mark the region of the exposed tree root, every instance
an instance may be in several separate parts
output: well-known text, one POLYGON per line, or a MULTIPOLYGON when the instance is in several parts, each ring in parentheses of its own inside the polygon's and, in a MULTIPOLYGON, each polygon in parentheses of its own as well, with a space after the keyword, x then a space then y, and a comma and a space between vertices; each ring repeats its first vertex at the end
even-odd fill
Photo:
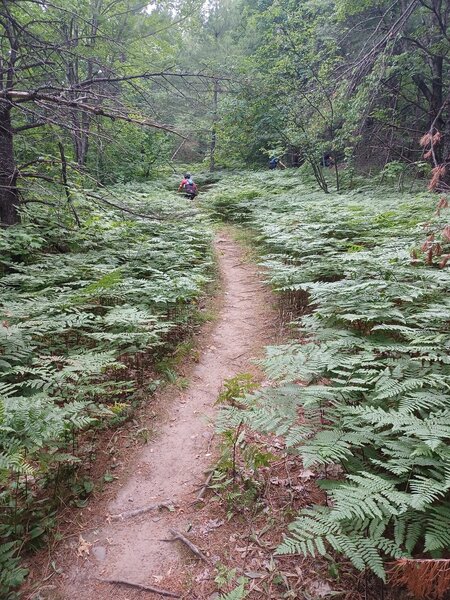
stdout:
POLYGON ((144 585, 124 580, 116 579, 101 579, 100 581, 107 583, 114 584, 123 585, 135 588, 143 591, 147 591, 167 597, 177 598, 181 598, 181 595, 177 593, 157 587, 144 585))
POLYGON ((176 530, 170 528, 169 531, 172 534, 173 538, 169 539, 164 539, 161 541, 172 542, 179 540, 184 544, 199 558, 208 564, 211 564, 211 562, 198 548, 198 547, 182 534, 176 530))
POLYGON ((109 520, 122 520, 143 514, 149 512, 153 510, 158 510, 162 508, 166 508, 173 511, 172 504, 159 503, 161 504, 149 505, 140 508, 129 511, 124 512, 109 516, 109 520))

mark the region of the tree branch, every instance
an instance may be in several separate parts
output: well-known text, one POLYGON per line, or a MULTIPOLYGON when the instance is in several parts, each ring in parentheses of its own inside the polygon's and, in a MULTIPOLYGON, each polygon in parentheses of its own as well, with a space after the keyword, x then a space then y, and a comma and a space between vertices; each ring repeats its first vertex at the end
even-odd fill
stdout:
POLYGON ((185 136, 168 125, 161 124, 145 118, 139 119, 135 118, 111 109, 107 110, 99 106, 91 105, 77 99, 72 100, 68 100, 60 96, 54 96, 37 91, 2 90, 0 93, 0 97, 10 101, 11 103, 40 102, 61 105, 66 107, 73 108, 99 116, 103 116, 114 120, 116 119, 131 123, 158 129, 172 133, 180 137, 185 138, 185 136))

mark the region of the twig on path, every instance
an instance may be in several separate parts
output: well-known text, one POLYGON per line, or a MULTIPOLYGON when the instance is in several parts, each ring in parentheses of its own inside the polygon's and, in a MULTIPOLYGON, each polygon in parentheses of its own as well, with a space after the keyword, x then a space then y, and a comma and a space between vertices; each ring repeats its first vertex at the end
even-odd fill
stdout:
POLYGON ((240 354, 235 357, 232 357, 230 360, 234 361, 238 359, 239 358, 240 358, 249 352, 249 349, 247 349, 240 354))
POLYGON ((211 561, 200 551, 196 545, 191 542, 191 541, 178 531, 173 529, 169 529, 169 532, 172 534, 173 538, 169 539, 163 539, 160 541, 172 542, 176 541, 180 541, 184 544, 199 558, 208 564, 211 564, 211 561))
POLYGON ((148 586, 136 583, 118 579, 99 579, 99 581, 112 584, 118 584, 127 586, 135 588, 143 591, 147 591, 167 597, 177 598, 181 598, 181 595, 172 591, 152 586, 148 586))
POLYGON ((160 504, 149 505, 136 509, 109 516, 110 520, 121 520, 132 517, 140 515, 153 510, 158 510, 162 508, 166 508, 170 511, 173 511, 173 505, 171 504, 160 503, 160 504))
POLYGON ((211 470, 210 470, 206 480, 200 489, 198 494, 195 500, 192 504, 194 504, 203 500, 203 497, 212 479, 214 473, 214 469, 213 469, 211 470))
MULTIPOLYGON (((214 429, 210 436, 208 443, 207 450, 207 454, 210 453, 211 447, 211 445, 215 437, 215 434, 214 429)), ((212 469, 208 469, 203 473, 206 475, 211 471, 209 470, 214 470, 214 468, 212 469)))

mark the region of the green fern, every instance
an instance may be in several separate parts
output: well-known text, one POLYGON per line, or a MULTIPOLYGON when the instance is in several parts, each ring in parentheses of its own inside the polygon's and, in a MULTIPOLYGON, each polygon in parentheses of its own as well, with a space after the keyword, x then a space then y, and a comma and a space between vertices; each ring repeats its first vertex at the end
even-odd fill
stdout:
MULTIPOLYGON (((268 348, 263 367, 275 384, 247 398, 241 415, 233 413, 234 421, 283 437, 290 452, 299 455, 305 467, 316 467, 323 474, 330 463, 339 463, 347 478, 337 481, 320 480, 328 494, 329 506, 302 512, 290 528, 291 532, 278 550, 284 553, 325 554, 329 546, 349 558, 358 569, 369 568, 384 579, 384 560, 417 554, 450 551, 449 524, 450 404, 449 271, 410 263, 409 249, 418 245, 423 234, 416 224, 428 220, 433 210, 434 196, 422 194, 419 199, 405 194, 401 199, 386 188, 382 193, 369 189, 339 195, 339 202, 301 187, 297 190, 258 198, 258 203, 239 202, 235 214, 245 208, 245 223, 253 228, 268 280, 297 319, 299 340, 268 348)), ((449 214, 434 215, 433 226, 443 226, 449 214)))
MULTIPOLYGON (((158 215, 158 221, 138 217, 125 219, 121 211, 99 210, 79 196, 77 209, 85 226, 69 233, 45 206, 27 207, 22 225, 0 232, 1 261, 0 284, 0 464, 1 501, 7 507, 15 503, 17 509, 3 511, 0 520, 0 545, 6 534, 9 541, 17 536, 28 540, 26 532, 35 519, 42 519, 54 509, 51 499, 44 505, 37 501, 46 485, 56 492, 58 484, 70 486, 69 475, 73 477, 87 457, 77 443, 78 432, 107 424, 114 414, 107 407, 125 401, 130 404, 149 366, 168 350, 172 337, 191 331, 197 300, 210 280, 212 267, 211 232, 203 218, 186 203, 152 184, 146 187, 120 186, 112 193, 126 195, 126 205, 137 213, 158 215), (15 260, 14 255, 26 256, 26 260, 15 260)), ((8 568, 15 570, 14 562, 8 561, 8 568)))
POLYGON ((220 596, 220 600, 243 600, 247 595, 247 593, 245 589, 245 581, 243 581, 233 590, 232 591, 220 596))

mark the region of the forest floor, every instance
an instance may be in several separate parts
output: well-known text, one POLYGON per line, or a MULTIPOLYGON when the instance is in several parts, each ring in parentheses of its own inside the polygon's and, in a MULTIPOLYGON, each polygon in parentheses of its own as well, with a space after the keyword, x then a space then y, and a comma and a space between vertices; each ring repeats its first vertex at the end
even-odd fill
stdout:
MULTIPOLYGON (((214 405, 225 381, 241 373, 251 373, 256 380, 262 377, 254 363, 255 358, 262 355, 264 346, 278 340, 280 333, 273 298, 270 292, 261 282, 257 267, 246 260, 245 251, 225 229, 217 235, 215 242, 221 281, 221 289, 217 299, 217 319, 199 335, 197 360, 187 367, 189 384, 186 390, 174 390, 174 385, 163 391, 152 406, 151 419, 156 411, 158 423, 150 425, 159 432, 138 451, 124 449, 118 459, 121 467, 113 472, 117 480, 108 486, 108 493, 90 502, 72 530, 66 531, 63 540, 32 566, 28 585, 42 583, 27 597, 71 600, 128 599, 140 597, 165 597, 157 593, 147 593, 123 585, 110 583, 105 580, 121 580, 148 587, 163 588, 186 598, 209 597, 193 591, 186 592, 186 583, 192 589, 206 586, 189 584, 193 558, 198 562, 194 553, 182 541, 170 542, 171 530, 180 532, 192 540, 223 524, 201 514, 195 501, 217 453, 217 445, 214 439, 214 405), (150 509, 134 516, 132 512, 142 508, 150 509)), ((214 578, 214 569, 208 569, 201 579, 211 582, 214 578)), ((210 556, 204 566, 213 565, 219 557, 210 556)))

